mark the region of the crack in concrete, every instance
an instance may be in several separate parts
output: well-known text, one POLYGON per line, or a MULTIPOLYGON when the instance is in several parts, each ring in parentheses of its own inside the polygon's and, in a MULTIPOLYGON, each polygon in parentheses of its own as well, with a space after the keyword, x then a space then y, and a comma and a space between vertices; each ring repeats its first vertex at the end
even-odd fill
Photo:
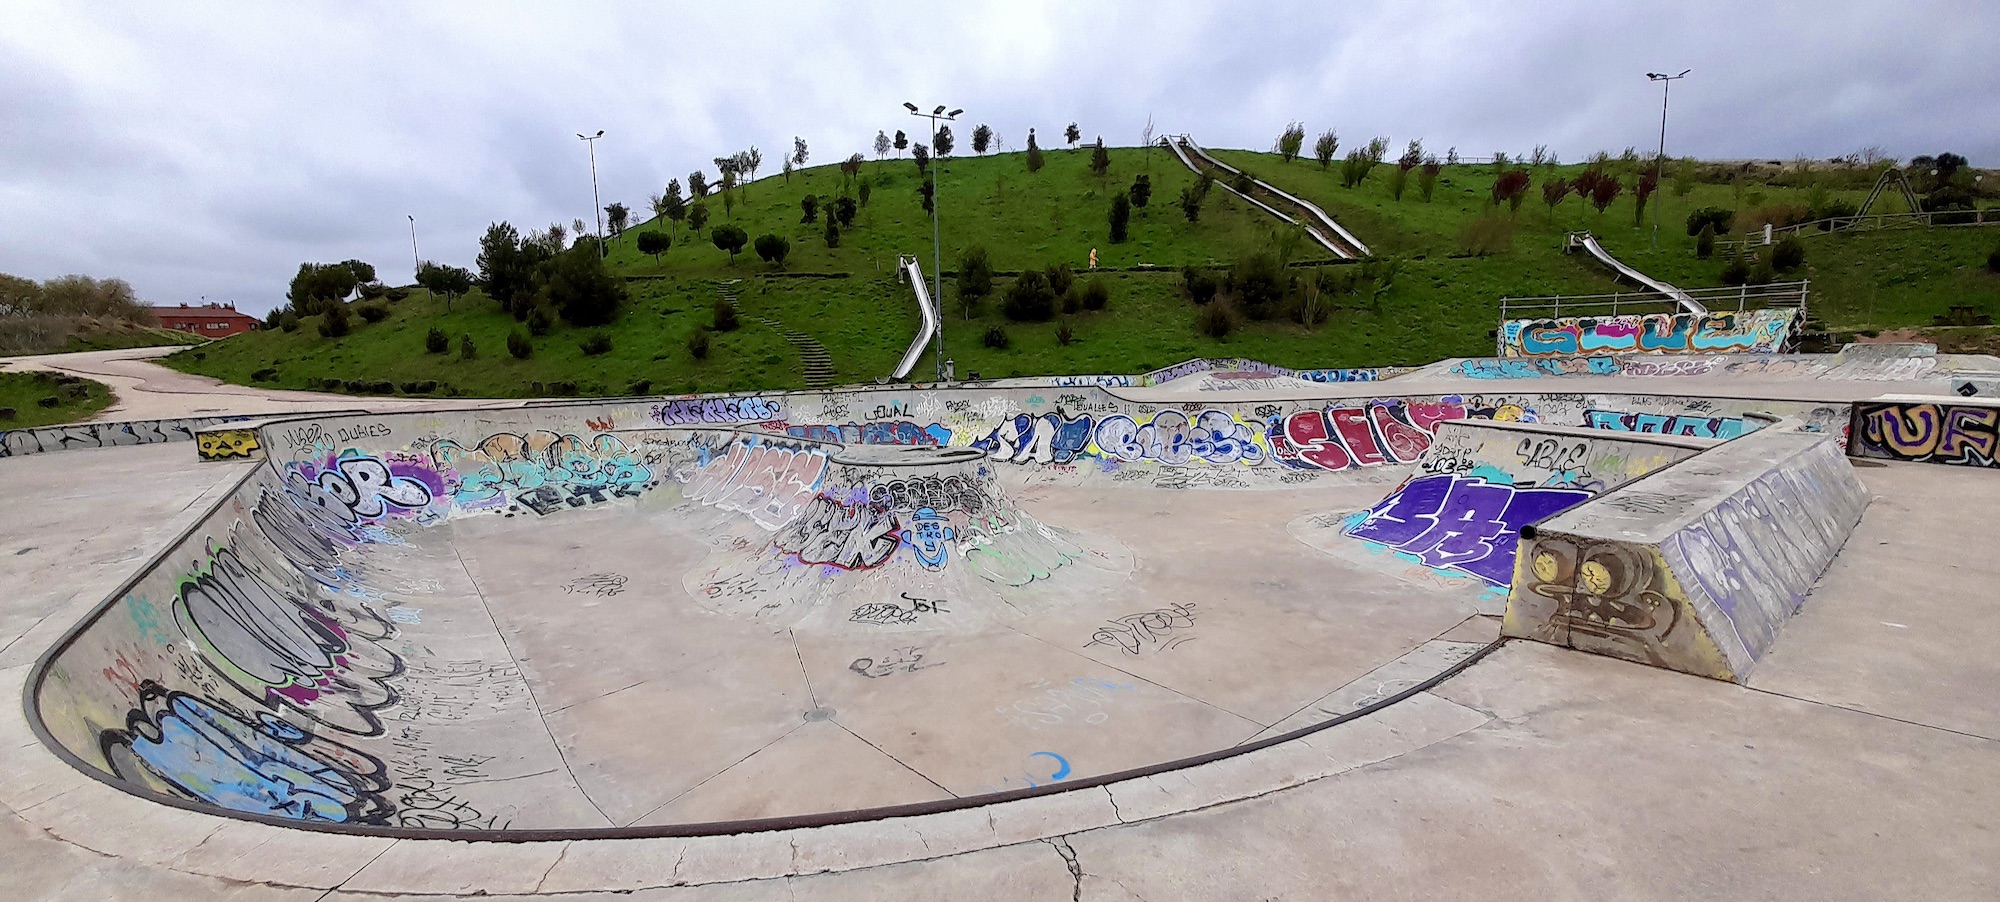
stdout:
POLYGON ((569 847, 574 843, 566 842, 561 848, 557 857, 536 883, 533 892, 539 894, 543 886, 553 872, 562 862, 566 857, 569 847))
POLYGON ((1072 902, 1080 902, 1081 897, 1083 873, 1075 851, 1064 835, 1041 840, 1055 849, 1062 858, 1073 879, 1073 891, 1072 902))
POLYGON ((1122 814, 1110 785, 1105 785, 1100 787, 1104 790, 1117 818, 1121 824, 1127 823, 1122 814))

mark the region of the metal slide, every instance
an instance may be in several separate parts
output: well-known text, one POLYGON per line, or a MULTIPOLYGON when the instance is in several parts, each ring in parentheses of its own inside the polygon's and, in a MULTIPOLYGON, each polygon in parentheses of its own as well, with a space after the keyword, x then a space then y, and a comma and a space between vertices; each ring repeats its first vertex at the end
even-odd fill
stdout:
MULTIPOLYGON (((1296 207, 1313 221, 1303 222, 1264 203, 1235 190, 1226 179, 1217 179, 1218 185, 1255 206, 1287 222, 1303 227, 1315 240, 1337 256, 1346 259, 1368 256, 1371 252, 1368 247, 1341 226, 1316 205, 1252 177, 1254 184, 1296 207)), ((1204 170, 1190 158, 1189 153, 1199 157, 1202 161, 1232 175, 1240 174, 1239 170, 1211 156, 1186 134, 1162 139, 1187 167, 1200 175, 1204 170)))
POLYGON ((926 283, 917 258, 912 255, 900 255, 898 264, 913 287, 923 321, 918 333, 891 376, 897 380, 905 380, 920 358, 925 348, 938 333, 940 315, 926 283))
POLYGON ((1685 312, 1705 314, 1709 312, 1706 307, 1686 292, 1674 286, 1647 276, 1618 260, 1607 252, 1589 231, 1569 232, 1568 241, 1570 247, 1581 247, 1604 264, 1617 272, 1623 277, 1664 295, 1678 303, 1685 312))

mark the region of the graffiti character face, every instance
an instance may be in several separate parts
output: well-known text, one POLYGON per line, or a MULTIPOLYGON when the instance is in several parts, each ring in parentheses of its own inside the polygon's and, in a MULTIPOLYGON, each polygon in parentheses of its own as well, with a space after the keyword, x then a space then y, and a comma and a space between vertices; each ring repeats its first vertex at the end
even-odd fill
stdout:
POLYGON ((933 509, 928 507, 917 510, 904 532, 904 542, 913 550, 921 565, 927 569, 938 570, 944 566, 950 541, 955 538, 955 530, 946 524, 945 519, 933 509))

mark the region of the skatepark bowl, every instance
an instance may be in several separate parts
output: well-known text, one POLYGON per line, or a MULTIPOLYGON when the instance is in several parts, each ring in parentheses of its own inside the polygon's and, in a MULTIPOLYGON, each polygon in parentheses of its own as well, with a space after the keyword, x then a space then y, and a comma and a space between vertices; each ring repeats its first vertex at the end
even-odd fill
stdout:
MULTIPOLYGON (((1405 378, 1363 386, 1197 372, 1178 388, 1006 383, 295 416, 227 425, 236 435, 201 444, 222 456, 263 455, 207 512, 50 648, 27 679, 29 724, 71 766, 129 793, 177 807, 314 829, 414 837, 525 839, 733 833, 936 811, 1091 786, 1262 747, 1393 702, 1473 662, 1506 634, 1741 682, 1859 520, 1867 499, 1846 462, 1851 403, 1599 392, 1442 394, 1394 391, 1405 378)), ((1911 413, 1912 399, 1853 439, 1907 444, 1909 425, 1983 422, 1990 463, 1992 414, 1911 413)))

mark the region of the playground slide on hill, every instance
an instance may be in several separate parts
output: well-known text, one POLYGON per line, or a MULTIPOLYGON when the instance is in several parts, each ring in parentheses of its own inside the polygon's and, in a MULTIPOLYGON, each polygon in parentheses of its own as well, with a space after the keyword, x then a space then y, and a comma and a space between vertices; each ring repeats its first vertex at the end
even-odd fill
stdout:
POLYGON ((1228 177, 1243 173, 1213 157, 1185 134, 1162 139, 1183 163, 1198 174, 1218 169, 1224 177, 1217 178, 1217 184, 1246 201, 1280 219, 1302 227, 1320 244, 1342 259, 1351 259, 1370 255, 1370 249, 1317 206, 1253 177, 1251 181, 1257 189, 1268 192, 1283 205, 1295 210, 1300 216, 1291 215, 1231 187, 1228 177))
POLYGON ((1706 307, 1686 292, 1667 283, 1648 277, 1610 255, 1589 231, 1571 232, 1568 237, 1570 247, 1581 247, 1601 262, 1625 278, 1664 295, 1678 303, 1685 312, 1704 314, 1708 312, 1706 307))
POLYGON ((896 380, 906 379, 921 356, 924 349, 938 332, 939 324, 939 313, 931 296, 916 258, 911 255, 900 255, 899 265, 914 290, 923 321, 918 333, 903 356, 892 376, 896 380))

